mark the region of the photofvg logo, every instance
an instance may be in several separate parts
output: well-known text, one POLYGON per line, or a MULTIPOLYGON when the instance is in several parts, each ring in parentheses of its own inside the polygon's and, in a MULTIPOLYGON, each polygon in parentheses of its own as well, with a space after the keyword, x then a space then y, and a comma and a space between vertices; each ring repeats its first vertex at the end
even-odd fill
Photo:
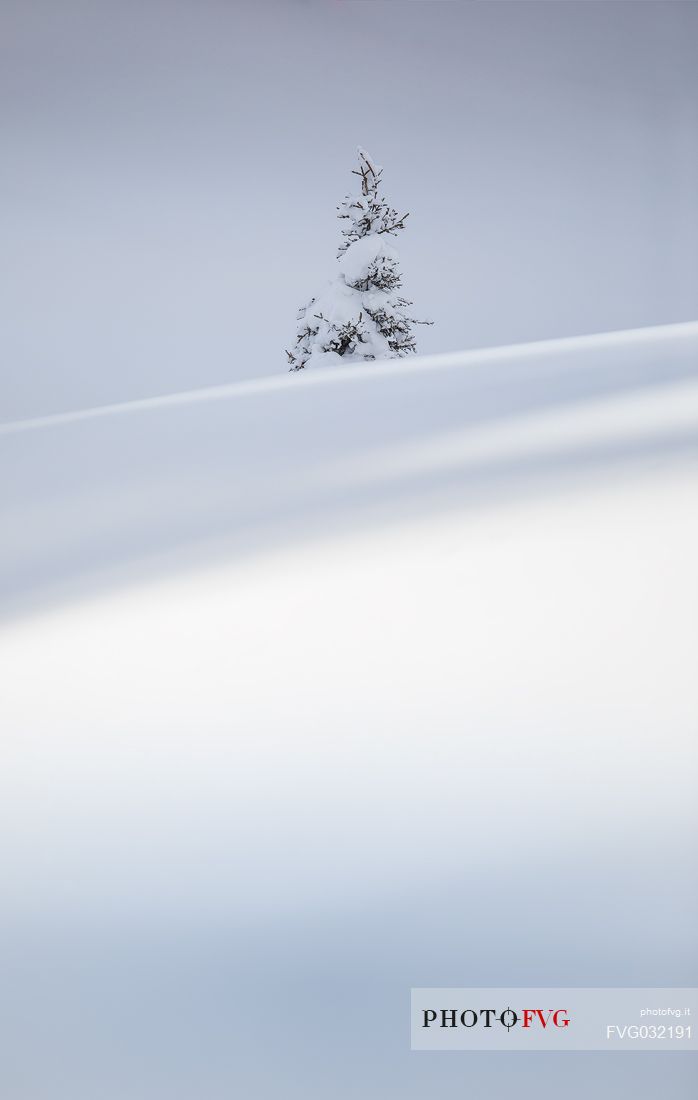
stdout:
POLYGON ((501 1026, 508 1032, 517 1027, 526 1030, 532 1028, 567 1028, 570 1024, 569 1012, 564 1008, 524 1008, 517 1011, 509 1006, 500 1011, 493 1008, 481 1008, 477 1010, 469 1007, 463 1010, 426 1008, 422 1010, 423 1019, 422 1027, 456 1028, 460 1027, 471 1028, 480 1026, 486 1028, 501 1026))
POLYGON ((626 989, 590 988, 492 989, 413 989, 411 1016, 412 1050, 527 1051, 601 1050, 612 1051, 668 1050, 698 1051, 697 1035, 693 1022, 698 1013, 698 990, 688 988, 662 988, 626 989))

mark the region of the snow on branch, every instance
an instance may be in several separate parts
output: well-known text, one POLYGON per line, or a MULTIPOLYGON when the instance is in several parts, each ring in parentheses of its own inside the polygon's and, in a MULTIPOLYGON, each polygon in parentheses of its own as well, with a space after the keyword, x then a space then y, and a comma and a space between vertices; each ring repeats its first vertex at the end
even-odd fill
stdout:
POLYGON ((377 165, 365 150, 358 147, 358 168, 352 171, 361 181, 360 193, 349 193, 338 207, 338 218, 350 224, 341 230, 343 239, 338 252, 339 272, 320 294, 299 311, 299 325, 294 347, 287 355, 291 370, 299 370, 311 365, 400 357, 417 351, 412 325, 433 323, 416 320, 408 315, 411 301, 394 293, 402 284, 397 254, 384 238, 405 228, 407 213, 401 214, 387 203, 381 192, 383 169, 377 165))

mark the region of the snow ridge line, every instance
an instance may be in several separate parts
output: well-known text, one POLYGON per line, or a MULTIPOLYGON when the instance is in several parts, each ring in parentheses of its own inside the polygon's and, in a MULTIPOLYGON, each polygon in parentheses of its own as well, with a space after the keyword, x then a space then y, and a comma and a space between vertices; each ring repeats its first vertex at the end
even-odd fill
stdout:
POLYGON ((0 423, 0 436, 14 434, 78 422, 84 420, 183 405, 213 402, 309 386, 337 384, 370 378, 407 375, 424 371, 502 362, 511 362, 581 350, 597 350, 637 346, 676 340, 698 338, 698 321, 685 322, 483 348, 403 359, 396 359, 311 370, 307 373, 293 372, 151 397, 14 421, 0 423))

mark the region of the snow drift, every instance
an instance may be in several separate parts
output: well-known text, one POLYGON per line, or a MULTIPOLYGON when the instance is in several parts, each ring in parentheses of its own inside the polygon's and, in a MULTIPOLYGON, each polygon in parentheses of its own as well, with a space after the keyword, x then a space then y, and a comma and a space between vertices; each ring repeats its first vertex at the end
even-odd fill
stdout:
MULTIPOLYGON (((426 1071, 406 1055, 410 984, 526 985, 562 975, 570 985, 684 984, 694 935, 695 792, 698 325, 397 363, 337 368, 6 427, 1 434, 3 489, 3 737, 0 747, 0 873, 3 882, 0 963, 15 992, 3 1033, 16 1058, 3 1069, 12 1096, 55 1096, 55 1081, 70 1081, 71 1100, 95 1096, 424 1096, 426 1071), (276 1059, 269 1059, 269 1008, 273 1010, 276 1059)), ((507 1061, 498 1078, 502 1097, 519 1088, 527 1067, 507 1061)), ((650 1054, 632 1095, 656 1095, 650 1054)), ((662 1079, 684 1080, 683 1060, 660 1056, 662 1079)), ((564 1087, 570 1097, 589 1096, 589 1068, 564 1087)), ((452 1081, 453 1061, 430 1064, 428 1080, 452 1081)), ((479 1062, 468 1078, 486 1092, 492 1065, 479 1062)), ((622 1093, 625 1061, 602 1071, 622 1093)))

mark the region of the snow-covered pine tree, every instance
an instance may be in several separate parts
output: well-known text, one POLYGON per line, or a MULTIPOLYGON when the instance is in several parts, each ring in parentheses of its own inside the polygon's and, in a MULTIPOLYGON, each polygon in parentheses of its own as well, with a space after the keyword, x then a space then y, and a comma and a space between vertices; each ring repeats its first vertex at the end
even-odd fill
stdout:
POLYGON ((313 365, 325 365, 405 356, 417 350, 412 326, 432 322, 414 320, 408 312, 412 302, 398 294, 401 282, 397 253, 388 240, 404 227, 406 214, 401 215, 389 206, 381 193, 382 170, 360 146, 358 152, 359 168, 353 172, 360 178, 361 193, 347 195, 338 208, 338 217, 348 223, 342 230, 343 240, 338 253, 339 271, 320 294, 299 311, 297 336, 294 348, 286 353, 293 372, 313 365))

